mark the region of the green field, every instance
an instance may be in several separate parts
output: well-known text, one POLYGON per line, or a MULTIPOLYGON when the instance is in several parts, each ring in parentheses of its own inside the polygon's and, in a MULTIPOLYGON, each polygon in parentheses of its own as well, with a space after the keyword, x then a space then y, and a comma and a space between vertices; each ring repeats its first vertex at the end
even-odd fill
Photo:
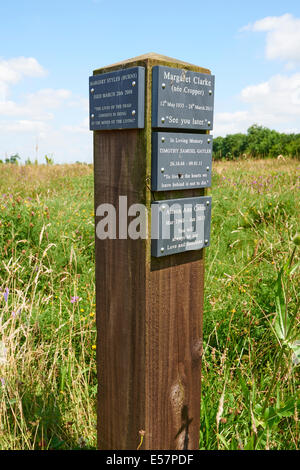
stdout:
MULTIPOLYGON (((93 169, 87 165, 20 165, 1 164, 0 170, 0 449, 91 449, 96 447, 96 395, 97 389, 95 351, 96 337, 95 314, 94 258, 93 169)), ((293 238, 299 230, 300 161, 283 159, 215 162, 211 194, 213 198, 211 244, 206 251, 206 272, 204 322, 204 354, 203 359, 200 449, 296 449, 298 445, 297 364, 299 357, 295 342, 299 307, 299 273, 296 269, 299 256, 293 238)))

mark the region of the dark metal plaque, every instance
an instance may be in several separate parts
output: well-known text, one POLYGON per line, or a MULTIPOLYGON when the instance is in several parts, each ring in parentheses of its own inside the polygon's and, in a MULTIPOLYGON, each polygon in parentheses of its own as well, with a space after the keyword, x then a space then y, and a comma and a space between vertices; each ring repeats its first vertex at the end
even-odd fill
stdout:
POLYGON ((210 240, 211 202, 211 197, 205 196, 203 197, 198 197, 175 199, 156 201, 151 204, 151 252, 152 256, 157 257, 165 256, 187 251, 201 249, 210 245, 210 240))
POLYGON ((144 122, 145 81, 145 67, 134 67, 97 75, 89 77, 90 115, 90 130, 97 130, 122 129, 135 128, 144 128, 144 122))
POLYGON ((183 189, 202 188, 211 186, 212 156, 212 136, 207 134, 176 133, 164 132, 152 132, 152 160, 151 183, 152 190, 157 191, 163 191, 183 189))
POLYGON ((213 75, 162 66, 154 66, 152 72, 152 126, 159 128, 193 129, 202 130, 209 130, 213 128, 214 83, 215 78, 213 75))

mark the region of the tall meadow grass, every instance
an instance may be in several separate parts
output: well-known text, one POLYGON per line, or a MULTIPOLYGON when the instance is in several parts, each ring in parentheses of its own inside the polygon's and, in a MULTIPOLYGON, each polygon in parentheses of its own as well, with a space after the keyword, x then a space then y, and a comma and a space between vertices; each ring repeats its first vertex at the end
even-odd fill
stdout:
MULTIPOLYGON (((95 320, 93 170, 89 165, 0 166, 0 449, 91 449, 96 447, 96 395, 97 387, 95 354, 96 334, 95 320)), ((299 230, 299 161, 281 160, 218 162, 213 165, 213 184, 210 192, 213 197, 211 245, 206 251, 206 264, 201 419, 199 449, 298 449, 298 367, 297 330, 299 323, 299 250, 292 239, 299 230)))

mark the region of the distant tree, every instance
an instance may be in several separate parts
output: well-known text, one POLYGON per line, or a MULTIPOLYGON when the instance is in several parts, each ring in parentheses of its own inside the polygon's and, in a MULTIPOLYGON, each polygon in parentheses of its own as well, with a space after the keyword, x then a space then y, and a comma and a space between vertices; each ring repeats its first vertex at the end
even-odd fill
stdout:
POLYGON ((293 140, 286 144, 286 154, 290 156, 295 158, 300 159, 300 134, 295 134, 293 140))
POLYGON ((18 164, 18 160, 20 160, 20 156, 18 154, 14 154, 16 155, 13 155, 5 159, 5 163, 10 164, 16 164, 16 165, 18 164))
POLYGON ((231 158, 236 159, 242 156, 245 152, 247 145, 247 137, 246 135, 241 133, 236 133, 238 134, 229 135, 225 137, 225 148, 227 148, 227 152, 231 154, 231 158))
POLYGON ((270 155, 270 149, 275 145, 279 143, 280 139, 280 135, 278 132, 269 129, 265 127, 254 124, 247 131, 247 153, 253 157, 258 158, 264 158, 270 155))
POLYGON ((280 133, 254 123, 247 131, 247 134, 238 133, 236 134, 229 134, 224 137, 218 137, 213 140, 213 155, 214 159, 225 159, 229 160, 239 158, 245 155, 254 158, 268 158, 266 157, 276 158, 280 155, 285 155, 300 159, 300 134, 290 134, 280 133))
POLYGON ((213 139, 213 156, 216 160, 220 159, 224 157, 223 152, 223 144, 224 138, 220 136, 213 139))

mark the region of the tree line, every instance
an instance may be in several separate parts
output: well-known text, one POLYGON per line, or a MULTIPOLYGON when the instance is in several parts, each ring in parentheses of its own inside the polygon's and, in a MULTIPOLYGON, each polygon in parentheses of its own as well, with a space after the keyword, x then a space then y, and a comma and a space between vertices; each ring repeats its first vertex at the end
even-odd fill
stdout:
POLYGON ((265 127, 255 124, 248 128, 247 134, 240 133, 234 134, 230 134, 225 137, 216 137, 213 141, 213 156, 215 160, 223 159, 232 160, 237 159, 242 157, 247 158, 277 158, 279 155, 288 156, 300 159, 300 134, 290 134, 280 133, 274 130, 271 130, 265 127))
MULTIPOLYGON (((271 130, 266 127, 255 124, 248 128, 246 135, 242 133, 229 134, 225 137, 216 137, 213 141, 213 159, 218 160, 222 159, 231 160, 242 158, 276 158, 280 155, 287 156, 300 159, 300 134, 290 134, 280 133, 274 130, 271 130)), ((17 164, 20 159, 19 155, 15 154, 2 160, 0 158, 0 163, 10 163, 17 164)), ((48 165, 54 163, 53 159, 46 155, 45 160, 48 165)), ((37 164, 37 159, 34 163, 28 158, 24 164, 37 164)))

